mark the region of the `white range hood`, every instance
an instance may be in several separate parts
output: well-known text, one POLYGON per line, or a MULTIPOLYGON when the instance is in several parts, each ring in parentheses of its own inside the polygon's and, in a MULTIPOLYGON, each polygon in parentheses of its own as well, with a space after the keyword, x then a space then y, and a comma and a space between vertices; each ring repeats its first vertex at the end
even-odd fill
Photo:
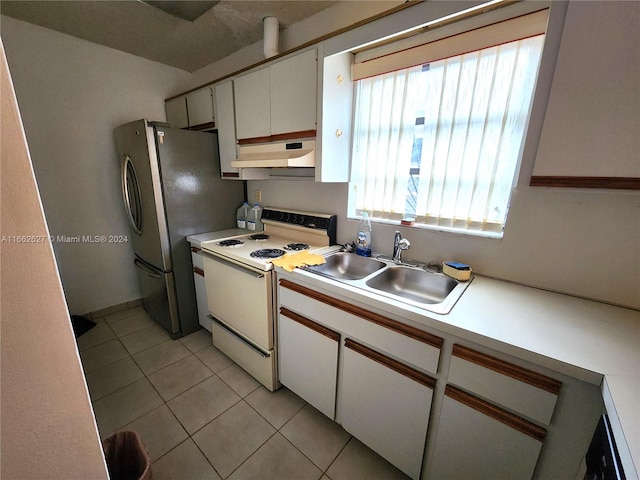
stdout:
POLYGON ((315 140, 303 140, 301 141, 292 141, 274 142, 266 144, 244 145, 238 147, 238 156, 237 160, 231 162, 231 167, 242 168, 267 168, 274 167, 278 168, 301 167, 315 167, 315 140))

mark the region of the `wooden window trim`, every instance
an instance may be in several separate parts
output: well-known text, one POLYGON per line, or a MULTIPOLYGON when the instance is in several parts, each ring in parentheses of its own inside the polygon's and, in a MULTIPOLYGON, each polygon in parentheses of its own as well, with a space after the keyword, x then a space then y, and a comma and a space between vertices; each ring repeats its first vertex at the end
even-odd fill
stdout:
POLYGON ((344 343, 345 347, 366 357, 402 375, 427 387, 433 390, 436 384, 436 380, 433 378, 406 365, 396 360, 391 358, 350 339, 346 338, 344 343))
POLYGON ((284 307, 280 307, 280 314, 288 318, 293 321, 302 325, 338 343, 340 339, 340 334, 303 316, 296 313, 284 307))
POLYGON ((542 443, 548 430, 524 419, 464 391, 451 385, 445 386, 445 395, 469 407, 502 423, 542 443))
POLYGON ((442 347, 443 339, 434 335, 389 318, 337 299, 284 279, 279 279, 280 286, 296 292, 358 317, 383 327, 439 349, 442 347))
POLYGON ((562 384, 560 381, 516 365, 507 362, 460 345, 454 344, 452 354, 457 357, 505 375, 556 395, 558 395, 562 384))
POLYGON ((590 177, 568 176, 532 176, 530 182, 530 186, 552 187, 575 188, 619 189, 640 190, 640 177, 590 177))

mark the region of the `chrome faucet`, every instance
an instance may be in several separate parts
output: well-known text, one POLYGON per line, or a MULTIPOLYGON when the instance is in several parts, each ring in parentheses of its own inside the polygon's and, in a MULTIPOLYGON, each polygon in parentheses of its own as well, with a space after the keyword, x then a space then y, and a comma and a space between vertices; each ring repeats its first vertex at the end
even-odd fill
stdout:
POLYGON ((407 239, 402 237, 399 231, 396 231, 394 236, 393 251, 393 261, 396 263, 402 263, 402 251, 410 249, 410 243, 407 239))

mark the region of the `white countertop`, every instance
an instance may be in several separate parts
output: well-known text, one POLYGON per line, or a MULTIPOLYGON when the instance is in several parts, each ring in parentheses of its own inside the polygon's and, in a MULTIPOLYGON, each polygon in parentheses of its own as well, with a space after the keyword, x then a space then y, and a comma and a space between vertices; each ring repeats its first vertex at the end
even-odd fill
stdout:
POLYGON ((190 235, 186 237, 187 241, 196 247, 200 247, 203 242, 228 238, 251 233, 250 230, 234 228, 236 229, 221 230, 221 231, 202 233, 203 234, 190 235))
POLYGON ((367 292, 296 268, 294 272, 302 280, 320 285, 324 288, 357 301, 366 302, 369 307, 401 316, 417 327, 423 326, 449 333, 596 385, 600 385, 627 478, 636 478, 640 469, 640 311, 633 310, 483 277, 476 276, 448 315, 439 315, 367 292))

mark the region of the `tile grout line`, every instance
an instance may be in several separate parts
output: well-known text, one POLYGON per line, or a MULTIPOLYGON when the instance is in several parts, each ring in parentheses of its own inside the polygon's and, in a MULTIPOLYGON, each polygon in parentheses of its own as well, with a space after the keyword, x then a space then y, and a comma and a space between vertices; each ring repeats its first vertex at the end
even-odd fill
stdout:
MULTIPOLYGON (((102 368, 129 357, 144 376, 98 399, 92 401, 92 405, 97 401, 121 390, 144 378, 151 386, 162 401, 162 405, 156 407, 115 430, 118 431, 164 405, 187 435, 187 438, 175 445, 152 462, 155 463, 190 439, 211 467, 221 479, 229 478, 261 448, 277 434, 281 434, 285 441, 321 472, 320 477, 327 476, 328 471, 353 438, 351 435, 329 464, 325 470, 320 467, 294 444, 282 433, 282 429, 288 424, 309 404, 305 400, 298 410, 296 410, 286 422, 279 427, 275 427, 271 422, 248 402, 245 399, 263 386, 259 385, 254 389, 242 396, 228 383, 217 374, 237 364, 233 363, 216 372, 207 365, 197 354, 212 345, 208 344, 196 351, 191 350, 180 338, 175 340, 170 338, 166 341, 179 341, 183 347, 189 351, 189 355, 147 374, 140 366, 133 356, 167 342, 161 342, 135 353, 131 354, 121 339, 150 327, 145 327, 121 336, 116 333, 109 322, 105 318, 103 323, 107 325, 128 356, 103 366, 102 368), (193 436, 235 406, 244 401, 244 403, 269 425, 274 428, 274 432, 238 465, 228 476, 224 477, 218 471, 194 439, 193 436), (172 400, 189 390, 212 378, 216 377, 240 398, 239 400, 192 433, 189 432, 168 404, 172 400), (166 401, 160 392, 149 378, 149 376, 161 371, 189 357, 193 356, 213 374, 166 401)), ((86 350, 97 347, 115 339, 110 339, 86 350)), ((132 316, 130 315, 116 321, 123 320, 132 316)))

